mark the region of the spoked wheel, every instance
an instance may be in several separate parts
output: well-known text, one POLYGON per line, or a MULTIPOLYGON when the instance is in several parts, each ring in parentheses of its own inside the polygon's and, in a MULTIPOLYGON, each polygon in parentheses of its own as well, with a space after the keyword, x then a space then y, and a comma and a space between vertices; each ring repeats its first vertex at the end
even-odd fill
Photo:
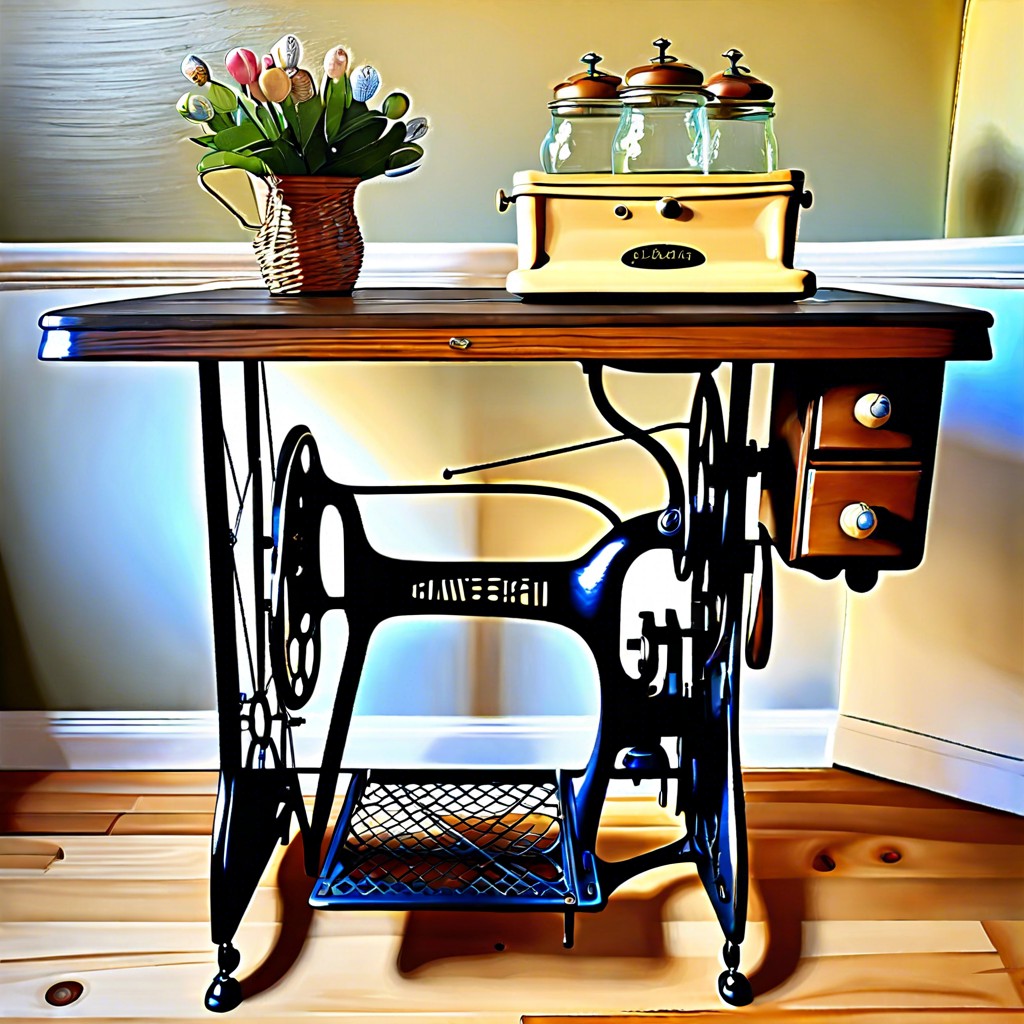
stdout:
POLYGON ((271 605, 268 635, 271 671, 283 705, 291 711, 303 707, 312 697, 318 677, 321 659, 321 619, 328 605, 320 570, 320 525, 325 506, 324 487, 326 482, 315 441, 306 426, 296 426, 288 434, 281 448, 273 508, 273 541, 271 605))
POLYGON ((714 560, 721 546, 725 514, 726 475, 723 463, 725 456, 725 426, 720 395, 715 380, 709 372, 702 372, 699 377, 691 408, 687 456, 687 495, 689 506, 689 532, 687 537, 686 574, 698 578, 709 560, 714 560))

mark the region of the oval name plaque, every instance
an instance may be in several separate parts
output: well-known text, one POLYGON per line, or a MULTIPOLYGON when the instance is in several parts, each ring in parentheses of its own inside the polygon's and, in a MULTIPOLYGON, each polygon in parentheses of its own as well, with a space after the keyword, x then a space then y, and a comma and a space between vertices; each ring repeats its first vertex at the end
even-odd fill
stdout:
POLYGON ((622 254, 621 261, 625 266, 648 270, 672 270, 696 267, 706 262, 706 256, 700 251, 691 247, 674 243, 654 243, 633 247, 622 254))

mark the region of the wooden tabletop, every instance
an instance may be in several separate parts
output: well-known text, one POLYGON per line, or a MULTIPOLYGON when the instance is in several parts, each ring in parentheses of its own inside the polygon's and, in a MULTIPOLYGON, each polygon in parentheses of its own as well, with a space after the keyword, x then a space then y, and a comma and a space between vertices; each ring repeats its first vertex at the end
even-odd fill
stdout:
POLYGON ((811 299, 773 304, 710 303, 528 303, 497 289, 364 289, 349 297, 272 297, 263 289, 200 290, 72 307, 46 313, 39 322, 44 332, 39 355, 44 360, 129 360, 133 361, 231 359, 292 360, 596 360, 620 363, 659 360, 746 360, 926 358, 979 360, 992 357, 987 330, 993 318, 985 311, 843 290, 821 290, 811 299))

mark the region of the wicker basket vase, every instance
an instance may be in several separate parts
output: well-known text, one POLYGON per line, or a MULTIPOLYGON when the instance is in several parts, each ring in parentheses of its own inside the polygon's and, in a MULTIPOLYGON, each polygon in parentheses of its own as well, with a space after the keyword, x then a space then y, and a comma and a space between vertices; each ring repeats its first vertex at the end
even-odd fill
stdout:
POLYGON ((265 213, 253 244, 262 275, 272 295, 316 294, 345 295, 352 293, 362 264, 363 242, 354 207, 356 189, 361 179, 318 176, 286 176, 269 178, 265 213))

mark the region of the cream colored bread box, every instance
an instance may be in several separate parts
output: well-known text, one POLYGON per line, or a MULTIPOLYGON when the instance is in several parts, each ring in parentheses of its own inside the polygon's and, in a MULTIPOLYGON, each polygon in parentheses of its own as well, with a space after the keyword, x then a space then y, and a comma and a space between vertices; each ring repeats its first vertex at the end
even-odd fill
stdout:
POLYGON ((614 298, 645 296, 686 299, 747 296, 781 301, 807 297, 816 291, 813 273, 792 268, 799 208, 810 204, 802 170, 785 170, 756 174, 549 174, 533 170, 516 173, 511 195, 499 190, 497 201, 500 212, 516 204, 519 267, 507 277, 507 290, 525 298, 614 298))

